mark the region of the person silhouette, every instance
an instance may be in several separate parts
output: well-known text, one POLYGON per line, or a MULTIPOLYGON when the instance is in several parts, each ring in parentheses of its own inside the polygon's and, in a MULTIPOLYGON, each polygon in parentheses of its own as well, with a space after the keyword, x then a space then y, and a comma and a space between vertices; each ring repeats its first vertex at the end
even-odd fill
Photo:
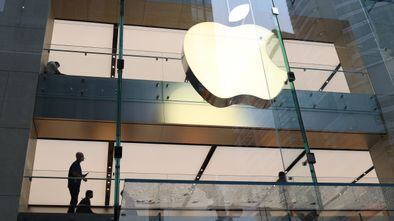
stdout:
POLYGON ((46 66, 45 69, 45 73, 50 74, 61 74, 59 75, 63 74, 59 71, 60 65, 60 63, 56 61, 49 61, 46 66))
POLYGON ((93 198, 93 191, 91 190, 87 190, 85 194, 85 198, 82 199, 78 205, 76 211, 76 213, 93 213, 93 211, 91 209, 91 204, 90 199, 93 198))
POLYGON ((78 197, 80 189, 81 181, 81 179, 85 181, 86 183, 87 179, 86 178, 87 174, 83 175, 80 163, 84 161, 84 154, 81 152, 77 152, 76 155, 76 161, 74 161, 71 165, 69 169, 68 176, 68 187, 70 194, 71 198, 70 203, 68 210, 68 213, 74 213, 75 211, 76 206, 78 202, 78 197))

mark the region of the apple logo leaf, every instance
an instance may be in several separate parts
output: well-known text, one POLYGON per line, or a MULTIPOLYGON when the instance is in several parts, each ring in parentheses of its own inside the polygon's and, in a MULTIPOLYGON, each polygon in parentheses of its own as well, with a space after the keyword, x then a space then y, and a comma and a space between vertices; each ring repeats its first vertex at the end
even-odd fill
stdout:
POLYGON ((250 11, 250 7, 249 4, 241 4, 232 9, 230 13, 229 14, 229 22, 237 22, 242 20, 246 18, 250 11))

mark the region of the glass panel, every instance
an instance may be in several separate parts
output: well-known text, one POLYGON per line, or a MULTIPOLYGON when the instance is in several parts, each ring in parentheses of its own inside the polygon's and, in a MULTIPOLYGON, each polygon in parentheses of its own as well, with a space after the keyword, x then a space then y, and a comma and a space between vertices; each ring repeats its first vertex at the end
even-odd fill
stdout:
POLYGON ((170 210, 174 209, 195 210, 216 210, 221 209, 225 211, 230 211, 236 209, 241 211, 246 210, 257 211, 266 209, 271 210, 318 210, 317 203, 319 196, 324 210, 386 210, 392 209, 392 199, 385 196, 392 196, 393 192, 393 186, 387 185, 357 184, 349 185, 331 184, 327 185, 297 184, 260 183, 256 182, 214 182, 172 181, 136 180, 126 180, 123 196, 122 209, 124 211, 136 209, 159 209, 170 210))
MULTIPOLYGON (((126 1, 129 10, 141 10, 139 13, 126 13, 127 26, 125 32, 125 79, 143 79, 152 81, 139 87, 125 82, 126 98, 149 106, 159 102, 161 106, 153 113, 142 113, 143 117, 138 117, 137 123, 150 123, 147 115, 155 115, 163 124, 188 124, 202 126, 238 127, 232 131, 239 136, 231 145, 258 144, 259 140, 268 139, 265 135, 255 133, 251 128, 266 129, 273 135, 269 137, 271 146, 280 147, 280 160, 275 162, 275 171, 286 170, 303 152, 304 142, 297 119, 296 108, 289 84, 283 86, 283 90, 276 96, 271 96, 270 85, 263 82, 275 81, 275 77, 268 75, 259 80, 248 82, 242 78, 251 66, 257 64, 262 68, 260 73, 274 73, 269 60, 283 72, 285 66, 272 14, 272 4, 268 1, 212 1, 208 2, 195 0, 191 2, 148 1, 140 4, 133 1, 126 1), (246 28, 245 32, 237 34, 217 37, 222 40, 214 43, 215 54, 204 62, 225 60, 224 65, 218 67, 225 78, 221 87, 225 89, 236 89, 239 96, 244 87, 237 88, 238 84, 253 88, 266 87, 272 101, 268 101, 241 99, 253 107, 244 104, 236 105, 239 100, 231 98, 218 106, 236 104, 225 109, 214 107, 207 104, 202 97, 215 105, 217 104, 198 90, 195 85, 182 83, 186 78, 183 62, 185 58, 184 40, 187 30, 205 22, 213 22, 230 30, 246 28), (253 50, 260 57, 244 56, 240 58, 235 55, 225 59, 228 54, 222 54, 220 49, 224 48, 239 49, 241 55, 247 55, 247 45, 252 45, 253 50), (265 51, 261 49, 261 37, 259 27, 267 30, 271 37, 263 44, 265 51), (231 85, 228 79, 228 73, 237 70, 239 79, 236 85, 231 85), (254 64, 235 68, 230 65, 250 61, 254 64), (244 37, 248 27, 254 26, 253 35, 244 37), (225 48, 221 43, 233 40, 241 44, 230 44, 225 48), (184 30, 167 29, 162 27, 179 28, 184 30), (157 27, 139 27, 132 24, 157 27), (297 147, 290 150, 282 147, 297 147), (197 109, 196 103, 202 107, 197 109)), ((346 23, 347 19, 332 12, 341 12, 348 7, 340 4, 333 8, 324 8, 323 12, 314 9, 322 8, 319 1, 308 4, 300 2, 295 3, 277 0, 276 5, 279 9, 279 22, 281 26, 290 67, 295 73, 295 84, 306 129, 311 132, 370 133, 385 133, 377 103, 371 86, 361 51, 348 56, 353 49, 347 46, 359 43, 349 35, 370 35, 358 30, 350 30, 352 25, 364 19, 358 15, 353 17, 350 25, 346 23), (331 36, 330 28, 337 27, 350 39, 346 44, 337 39, 340 35, 331 36)), ((78 22, 57 21, 51 47, 50 60, 61 60, 61 70, 68 74, 107 76, 111 68, 112 25, 93 24, 78 22), (80 37, 70 36, 69 33, 80 33, 80 37)), ((309 169, 301 164, 307 159, 303 156, 287 174, 297 180, 308 181, 309 169)), ((220 179, 239 179, 238 174, 253 177, 252 172, 264 176, 263 168, 244 169, 238 167, 233 169, 234 175, 221 170, 221 175, 234 176, 220 179)), ((257 154, 250 154, 237 161, 247 161, 255 157, 267 162, 264 157, 257 154)), ((219 32, 219 28, 215 31, 202 34, 207 40, 219 32)), ((170 178, 167 169, 166 174, 151 172, 152 176, 170 178)), ((334 136, 327 136, 322 143, 329 146, 334 136)), ((130 176, 146 177, 134 171, 130 176)), ((194 44, 209 49, 209 44, 194 44)), ((202 59, 210 55, 203 50, 202 59)), ((320 146, 312 142, 313 147, 320 148, 320 146)), ((322 159, 316 150, 316 157, 322 159)), ((127 109, 133 111, 130 104, 127 109)), ((216 176, 219 172, 211 172, 216 176)), ((201 67, 209 66, 204 63, 201 67)), ((320 165, 325 164, 323 159, 320 165)), ((361 49, 357 46, 356 51, 361 49)))
MULTIPOLYGON (((302 145, 303 150, 298 149, 298 155, 299 157, 304 153, 309 155, 310 149, 308 139, 306 133, 304 124, 296 91, 295 90, 294 81, 296 78, 291 71, 290 67, 291 65, 287 55, 281 27, 283 27, 283 31, 293 32, 291 26, 286 26, 290 23, 288 17, 278 16, 284 12, 286 16, 287 8, 286 4, 282 4, 280 8, 282 13, 279 13, 278 3, 272 0, 271 9, 271 16, 274 22, 274 32, 276 32, 276 37, 278 38, 275 50, 280 52, 276 52, 278 61, 278 63, 287 74, 285 84, 289 90, 282 91, 277 98, 273 100, 272 105, 273 113, 278 135, 277 138, 280 144, 281 143, 286 140, 289 146, 294 146, 298 147, 302 145), (277 129, 290 124, 293 126, 295 130, 299 130, 299 133, 294 133, 290 136, 291 133, 285 132, 277 129), (278 103, 277 100, 287 93, 288 98, 278 103), (295 108, 291 110, 282 107, 283 103, 285 105, 290 105, 295 108), (291 94, 291 99, 289 95, 289 94, 291 94)), ((309 163, 304 167, 297 167, 298 175, 304 178, 304 182, 316 182, 316 176, 313 164, 309 163), (310 179, 307 178, 309 175, 310 179)), ((294 164, 300 164, 300 162, 295 162, 296 158, 287 162, 285 160, 289 159, 283 151, 282 147, 280 145, 283 157, 282 159, 284 167, 284 174, 280 175, 284 180, 286 175, 290 172, 289 168, 294 164), (286 168, 284 165, 290 165, 286 168)), ((276 77, 273 77, 272 81, 277 81, 276 77)))
MULTIPOLYGON (((355 126, 352 122, 360 122, 368 126, 374 124, 382 129, 382 134, 386 133, 381 115, 370 119, 363 118, 358 114, 368 109, 372 112, 380 113, 380 108, 378 104, 378 100, 375 95, 380 89, 389 89, 383 85, 392 78, 390 77, 385 80, 384 67, 378 67, 383 61, 381 54, 382 49, 377 43, 373 28, 361 3, 366 2, 369 7, 376 4, 370 4, 366 1, 339 1, 335 0, 325 1, 296 1, 274 0, 280 11, 284 12, 288 11, 290 22, 279 22, 283 26, 291 25, 292 31, 282 30, 283 37, 289 39, 285 44, 291 66, 296 75, 295 84, 301 103, 305 101, 318 111, 331 109, 323 104, 330 100, 330 106, 336 109, 335 113, 336 117, 323 117, 313 120, 321 122, 321 130, 312 129, 313 122, 307 115, 308 110, 303 110, 303 117, 307 131, 311 134, 315 131, 329 131, 334 127, 337 132, 348 133, 346 128, 353 130, 362 131, 360 127, 355 126), (310 98, 300 96, 305 88, 309 91, 320 91, 324 93, 310 93, 310 98), (350 98, 345 102, 341 99, 345 97, 350 98), (352 111, 347 110, 352 102, 352 111), (374 89, 371 82, 380 82, 375 84, 374 89), (370 102, 366 96, 370 94, 370 102), (348 120, 344 120, 345 116, 349 116, 348 120), (311 47, 302 47, 306 44, 311 47), (359 99, 364 96, 365 100, 359 99), (316 102, 320 103, 320 107, 316 102)), ((311 147, 320 148, 323 143, 327 144, 337 140, 336 136, 330 135, 321 139, 317 145, 311 137, 311 147)), ((348 158, 341 163, 327 162, 326 168, 332 168, 331 173, 347 164, 348 158)), ((375 145, 379 145, 378 139, 367 144, 367 149, 371 149, 375 145)), ((317 162, 316 167, 320 167, 317 151, 313 151, 316 155, 317 162)), ((352 170, 343 168, 343 174, 352 170)), ((319 181, 324 181, 324 171, 319 181)), ((360 139, 349 139, 352 143, 360 139)), ((360 170, 367 170, 371 165, 360 170)), ((350 182, 351 178, 342 181, 350 182)), ((383 12, 388 7, 382 7, 383 12)), ((332 146, 337 149, 342 148, 337 146, 332 146)), ((350 176, 360 176, 355 173, 350 176)), ((326 164, 323 158, 321 163, 326 164)), ((345 143, 343 149, 347 148, 345 143)))
POLYGON ((120 217, 122 221, 137 220, 150 220, 155 219, 176 221, 181 220, 195 220, 214 221, 220 219, 240 220, 257 221, 271 221, 292 220, 296 221, 309 220, 327 221, 332 220, 346 220, 346 219, 358 221, 368 220, 375 221, 388 221, 390 217, 386 212, 341 211, 334 211, 328 212, 324 211, 317 216, 314 211, 292 211, 290 214, 283 211, 269 211, 265 210, 257 211, 233 211, 223 212, 220 214, 214 211, 179 211, 159 210, 155 210, 145 210, 123 211, 124 216, 120 217), (221 218, 217 216, 222 215, 221 218))
MULTIPOLYGON (((126 64, 125 73, 125 78, 135 79, 156 80, 161 80, 175 82, 183 82, 185 79, 185 73, 182 62, 182 44, 186 31, 157 28, 125 26, 125 56, 126 64)), ((296 75, 296 87, 301 90, 309 90, 318 91, 334 71, 334 70, 339 63, 334 44, 325 43, 289 40, 285 40, 286 49, 288 50, 291 65, 296 75), (302 49, 308 53, 302 53, 301 57, 298 52, 302 49)), ((339 92, 350 93, 345 76, 356 78, 361 82, 369 82, 368 77, 362 73, 345 73, 344 73, 341 67, 333 76, 323 90, 330 92, 339 92)), ((276 63, 281 64, 278 52, 272 52, 276 63)), ((367 88, 370 90, 365 89, 364 93, 372 93, 372 88, 367 88)))
MULTIPOLYGON (((87 183, 82 183, 80 197, 89 189, 93 190, 95 195, 92 201, 96 206, 104 205, 105 189, 107 143, 101 142, 46 140, 38 139, 29 201, 29 205, 67 205, 69 201, 66 178, 69 165, 74 159, 75 152, 82 151, 87 159, 81 164, 85 172, 89 172, 87 183), (49 193, 53 193, 46 197, 41 197, 49 193)), ((124 148, 121 171, 121 178, 190 180, 194 180, 208 152, 210 146, 197 146, 175 145, 130 143, 125 143, 124 148)), ((282 170, 282 161, 279 149, 267 148, 233 147, 217 147, 200 180, 237 181, 264 181, 275 182, 278 178, 278 172, 282 170)), ((317 160, 316 169, 319 182, 342 182, 349 183, 366 171, 372 163, 368 152, 360 151, 349 151, 315 150, 317 160)), ((287 182, 305 182, 311 179, 303 173, 304 167, 305 155, 288 171, 287 176, 287 182)), ((374 170, 358 181, 358 183, 369 183, 378 182, 376 174, 374 170)), ((289 161, 296 159, 299 150, 291 149, 282 149, 282 153, 286 153, 289 161)), ((113 202, 113 191, 111 195, 110 206, 113 202)), ((286 169, 291 165, 285 165, 286 169)), ((120 185, 123 187, 123 180, 120 185)))
MULTIPOLYGON (((374 147, 371 152, 379 177, 379 181, 383 183, 392 183, 393 175, 385 172, 381 169, 392 162, 385 153, 378 153, 382 150, 393 145, 392 138, 392 132, 390 128, 392 128, 391 114, 393 96, 393 75, 394 71, 393 60, 394 53, 393 31, 393 17, 394 5, 388 1, 383 1, 368 0, 359 2, 364 6, 361 14, 367 18, 367 22, 364 22, 361 29, 353 31, 359 43, 357 44, 361 57, 365 63, 365 67, 368 71, 371 77, 375 92, 378 99, 388 136, 390 137, 388 143, 384 137, 374 147)), ((358 24, 352 20, 349 26, 353 27, 358 24)))
MULTIPOLYGON (((281 13, 278 14, 280 26, 285 27, 291 26, 292 29, 282 29, 281 33, 284 37, 291 40, 285 41, 285 47, 289 60, 290 69, 294 71, 296 79, 294 84, 301 104, 303 99, 308 103, 312 105, 312 109, 324 109, 328 106, 318 108, 316 101, 323 104, 319 98, 333 99, 338 101, 330 103, 338 108, 335 112, 336 117, 318 117, 313 120, 307 116, 308 110, 303 110, 302 115, 305 125, 305 129, 311 134, 315 131, 328 131, 335 127, 337 132, 348 130, 344 128, 355 128, 348 123, 359 121, 364 123, 356 112, 350 113, 344 113, 340 111, 340 106, 347 111, 348 105, 337 99, 336 96, 343 97, 350 93, 354 94, 349 102, 361 104, 360 93, 367 94, 374 94, 363 61, 364 55, 369 56, 366 52, 367 48, 371 48, 373 44, 371 29, 366 33, 361 33, 368 22, 363 14, 363 9, 359 1, 342 2, 338 1, 315 1, 311 2, 301 1, 290 1, 278 0, 274 3, 282 14, 291 15, 289 20, 280 20, 281 13), (321 130, 312 129, 313 121, 322 123, 321 130), (324 93, 310 93, 309 98, 300 96, 305 91, 318 91, 324 93), (349 117, 346 124, 344 119, 345 115, 349 117), (337 92, 337 94, 326 92, 337 92)), ((311 147, 319 148, 323 143, 327 144, 335 140, 335 136, 326 136, 317 144, 310 138, 311 147)), ((371 120, 379 127, 384 125, 382 120, 378 117, 371 120)), ((371 107, 376 100, 375 96, 371 96, 372 103, 366 102, 364 107, 371 107)), ((374 110, 378 112, 379 107, 375 106, 374 110)), ((301 165, 294 168, 301 169, 301 165)), ((339 148, 337 145, 332 147, 339 148)))
MULTIPOLYGON (((369 25, 371 29, 375 32, 373 36, 377 42, 379 46, 380 50, 369 50, 369 56, 382 59, 386 62, 385 67, 390 74, 394 73, 393 65, 391 65, 394 54, 394 48, 393 35, 392 31, 394 28, 393 18, 394 4, 391 2, 372 0, 368 0, 364 1, 360 1, 364 4, 364 11, 363 11, 368 18, 370 22, 364 26, 369 25)), ((362 33, 356 33, 361 35, 362 33)))
MULTIPOLYGON (((271 106, 269 100, 277 96, 278 90, 271 94, 270 90, 278 83, 283 84, 287 77, 284 67, 282 55, 275 32, 276 27, 272 15, 270 2, 241 0, 241 1, 197 1, 187 2, 173 2, 163 1, 145 2, 144 7, 137 5, 132 1, 126 1, 126 9, 125 20, 127 24, 135 23, 144 26, 180 28, 185 30, 125 26, 125 50, 126 58, 125 78, 182 82, 187 78, 187 68, 195 69, 198 81, 202 82, 208 92, 212 93, 216 100, 220 100, 216 105, 230 105, 234 96, 248 94, 256 96, 254 89, 266 94, 265 99, 245 98, 241 96, 239 100, 258 107, 271 106), (265 77, 262 73, 272 75, 275 71, 278 76, 265 77), (211 74, 204 79, 202 74, 211 74), (130 13, 138 8, 139 12, 130 13), (218 83, 218 90, 214 87, 218 83), (279 76, 280 80, 274 80, 279 76), (219 93, 231 93, 226 95, 219 93), (224 102, 229 104, 218 104, 224 102)), ((286 139, 288 144, 301 143, 299 134, 282 133, 276 130, 282 127, 286 127, 285 122, 297 116, 291 111, 277 113, 274 106, 271 111, 257 111, 252 114, 245 114, 253 109, 249 107, 242 107, 222 109, 205 105, 197 107, 179 102, 202 102, 204 95, 200 91, 201 97, 189 85, 169 83, 165 82, 163 86, 164 95, 158 97, 164 101, 163 110, 163 116, 166 123, 171 124, 184 124, 191 123, 196 125, 231 126, 241 118, 247 120, 237 126, 268 127, 272 129, 271 133, 278 133, 277 137, 271 135, 272 143, 280 143, 281 139, 286 139), (243 113, 237 108, 245 108, 243 113)), ((234 144, 244 141, 249 131, 246 129, 241 132, 234 144)), ((256 135, 250 134, 254 140, 264 139, 256 135)), ((297 124, 293 123, 290 127, 293 129, 297 128, 297 124)), ((286 26, 285 30, 291 30, 291 26, 286 26)), ((288 16, 280 19, 289 20, 288 16)), ((193 79, 187 79, 193 84, 193 79)), ((211 100, 211 104, 216 104, 211 100)))
MULTIPOLYGON (((123 155, 120 176, 121 179, 135 178, 146 179, 163 179, 186 180, 194 180, 209 150, 210 146, 194 146, 180 145, 158 144, 128 143, 123 143, 123 155)), ((113 205, 114 188, 112 188, 110 204, 113 205)), ((121 181, 120 186, 122 189, 123 185, 123 181, 121 181)))
POLYGON ((100 77, 109 77, 111 70, 111 61, 113 30, 113 25, 83 22, 68 21, 60 20, 55 20, 53 30, 52 38, 49 50, 50 51, 48 61, 56 61, 60 63, 59 71, 64 74, 69 75, 91 76, 100 77))
MULTIPOLYGON (((49 58, 50 61, 58 61, 60 65, 59 71, 64 74, 71 75, 83 76, 100 77, 109 77, 111 69, 111 54, 106 54, 84 53, 83 50, 80 52, 69 52, 63 50, 76 50, 69 47, 58 47, 54 46, 51 50, 49 58)), ((108 49, 105 53, 110 53, 108 49)))
MULTIPOLYGON (((64 206, 66 209, 70 202, 70 194, 67 188, 67 175, 57 176, 52 173, 46 173, 46 176, 40 176, 38 172, 36 175, 35 173, 36 178, 32 178, 31 183, 29 199, 29 206, 46 206, 50 207, 57 206, 64 206)), ((91 178, 87 178, 87 182, 82 182, 80 190, 78 197, 78 202, 84 198, 87 190, 93 190, 93 197, 91 200, 91 206, 104 206, 105 198, 105 194, 106 182, 103 177, 105 177, 105 173, 89 173, 89 176, 96 177, 101 177, 100 180, 96 180, 91 178)), ((67 209, 62 210, 66 212, 67 209)))
POLYGON ((137 79, 154 80, 178 82, 184 82, 185 76, 181 60, 182 46, 184 36, 187 31, 179 30, 175 30, 159 28, 155 28, 131 26, 125 26, 124 35, 125 41, 124 45, 125 61, 126 66, 124 71, 126 79, 137 79))
POLYGON ((357 72, 348 71, 344 72, 337 53, 335 44, 329 43, 305 41, 300 39, 301 40, 284 40, 290 66, 296 77, 295 86, 297 90, 321 91, 330 92, 354 93, 356 91, 350 89, 350 87, 357 88, 358 93, 374 94, 366 73, 361 71, 357 72), (350 86, 348 81, 354 82, 350 86))
POLYGON ((105 189, 105 180, 99 180, 106 178, 106 167, 108 148, 108 143, 104 142, 67 141, 53 140, 48 140, 38 139, 37 143, 32 176, 38 178, 33 178, 31 184, 29 200, 29 204, 50 205, 68 205, 70 198, 67 186, 67 179, 69 167, 75 160, 75 154, 78 152, 83 152, 86 159, 81 164, 82 169, 84 174, 89 173, 87 177, 89 181, 81 183, 80 198, 84 196, 86 190, 93 190, 95 196, 92 200, 92 204, 97 205, 104 205, 105 189))

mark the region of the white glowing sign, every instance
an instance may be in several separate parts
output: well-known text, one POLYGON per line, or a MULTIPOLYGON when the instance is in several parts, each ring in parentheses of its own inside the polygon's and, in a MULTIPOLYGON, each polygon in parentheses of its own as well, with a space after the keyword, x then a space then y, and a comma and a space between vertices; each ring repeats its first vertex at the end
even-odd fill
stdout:
POLYGON ((278 67, 270 58, 268 48, 272 48, 272 42, 277 42, 274 34, 265 28, 252 24, 242 25, 235 27, 229 27, 213 22, 204 22, 196 25, 189 29, 184 40, 184 62, 188 77, 191 82, 196 89, 207 101, 215 106, 222 107, 237 103, 241 103, 254 104, 250 102, 243 102, 252 100, 248 96, 255 98, 253 102, 260 99, 265 100, 270 100, 275 98, 281 91, 287 78, 286 72, 278 67))

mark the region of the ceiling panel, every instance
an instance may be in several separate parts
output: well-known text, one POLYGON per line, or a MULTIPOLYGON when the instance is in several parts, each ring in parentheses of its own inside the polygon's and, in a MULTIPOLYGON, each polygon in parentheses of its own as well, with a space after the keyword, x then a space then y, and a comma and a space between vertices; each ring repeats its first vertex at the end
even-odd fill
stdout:
POLYGON ((212 157, 202 177, 202 180, 219 180, 254 181, 276 181, 277 177, 279 171, 283 170, 279 149, 261 148, 231 147, 218 147, 212 157))
POLYGON ((121 173, 123 178, 138 178, 161 179, 174 179, 191 180, 195 178, 210 148, 209 146, 174 145, 162 144, 127 143, 123 143, 123 157, 121 161, 121 173))
POLYGON ((315 165, 318 176, 323 178, 327 177, 331 178, 329 182, 341 182, 342 180, 345 182, 350 182, 359 176, 373 165, 370 155, 368 151, 332 151, 316 150, 312 152, 316 153, 315 154, 317 163, 315 165), (341 177, 337 179, 335 177, 341 177))

